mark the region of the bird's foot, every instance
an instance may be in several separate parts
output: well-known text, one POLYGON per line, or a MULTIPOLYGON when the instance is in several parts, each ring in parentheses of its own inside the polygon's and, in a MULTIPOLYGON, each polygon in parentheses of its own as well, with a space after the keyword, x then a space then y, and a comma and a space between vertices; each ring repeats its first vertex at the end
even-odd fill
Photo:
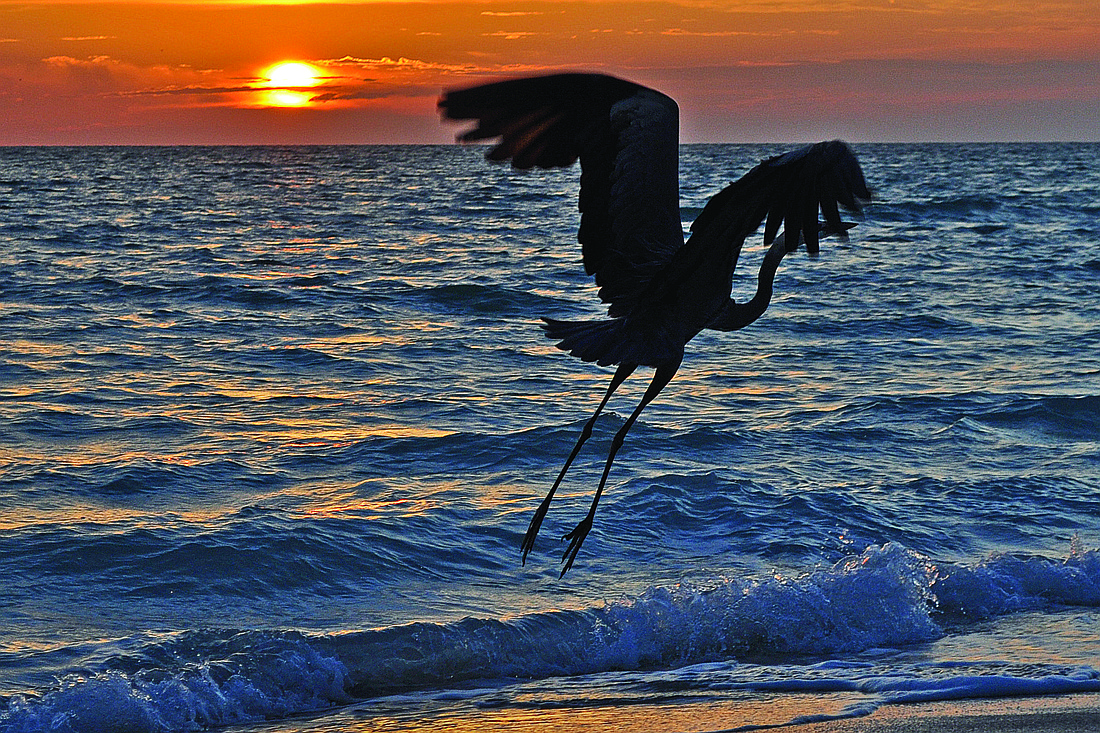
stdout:
POLYGON ((525 565, 527 556, 533 548, 539 529, 541 523, 540 518, 536 516, 531 522, 523 540, 521 547, 522 552, 521 565, 525 565))
POLYGON ((563 536, 562 540, 570 540, 570 544, 563 555, 561 561, 565 563, 559 577, 560 579, 571 568, 582 544, 591 530, 594 517, 590 512, 574 529, 567 534, 563 536))
POLYGON ((546 498, 539 506, 531 520, 521 546, 522 554, 521 565, 525 565, 526 558, 533 547, 542 523, 548 511, 552 495, 546 498))

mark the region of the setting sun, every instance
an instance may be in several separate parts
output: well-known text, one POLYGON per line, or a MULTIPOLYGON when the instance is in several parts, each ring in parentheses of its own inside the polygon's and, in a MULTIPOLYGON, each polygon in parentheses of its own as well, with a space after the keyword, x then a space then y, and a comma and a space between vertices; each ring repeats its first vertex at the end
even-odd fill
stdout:
POLYGON ((267 105, 285 107, 299 107, 310 103, 311 95, 301 89, 315 86, 320 83, 319 75, 320 71, 315 67, 307 63, 295 61, 284 61, 269 67, 263 74, 269 88, 264 95, 264 101, 267 105))
POLYGON ((294 61, 286 61, 277 64, 266 70, 266 76, 271 86, 286 87, 304 87, 313 86, 319 83, 318 75, 320 71, 315 67, 306 63, 294 61))

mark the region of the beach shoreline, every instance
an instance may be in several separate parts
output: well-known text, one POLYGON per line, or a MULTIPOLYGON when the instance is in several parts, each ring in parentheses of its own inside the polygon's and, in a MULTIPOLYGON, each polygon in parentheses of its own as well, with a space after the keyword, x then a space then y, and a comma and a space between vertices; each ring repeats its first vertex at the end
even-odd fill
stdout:
POLYGON ((1023 698, 973 699, 956 701, 884 705, 868 716, 796 725, 787 728, 794 733, 1093 733, 1100 731, 1100 694, 1089 693, 1023 698))

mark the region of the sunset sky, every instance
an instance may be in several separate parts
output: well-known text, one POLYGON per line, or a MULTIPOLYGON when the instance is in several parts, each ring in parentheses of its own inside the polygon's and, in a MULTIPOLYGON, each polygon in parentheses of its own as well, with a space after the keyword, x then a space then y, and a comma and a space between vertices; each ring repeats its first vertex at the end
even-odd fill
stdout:
POLYGON ((1094 0, 824 0, 701 0, 622 2, 617 0, 384 2, 350 3, 0 2, 0 144, 398 143, 451 141, 456 127, 440 124, 434 105, 442 89, 495 78, 568 68, 609 72, 657 87, 681 103, 683 141, 800 141, 834 136, 859 141, 1019 140, 1100 140, 1100 17, 1094 0))

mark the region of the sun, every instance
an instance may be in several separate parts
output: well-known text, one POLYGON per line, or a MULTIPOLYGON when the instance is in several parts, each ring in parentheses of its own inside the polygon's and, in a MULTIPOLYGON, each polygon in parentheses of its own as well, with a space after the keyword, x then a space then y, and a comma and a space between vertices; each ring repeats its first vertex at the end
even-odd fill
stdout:
POLYGON ((267 89, 264 94, 264 101, 268 106, 291 107, 299 107, 307 105, 311 99, 311 95, 303 90, 320 84, 320 70, 308 63, 297 61, 282 61, 267 68, 261 75, 265 81, 267 89))
POLYGON ((269 86, 286 87, 308 87, 317 85, 319 81, 319 69, 307 63, 296 61, 282 61, 268 68, 264 73, 269 82, 269 86))

